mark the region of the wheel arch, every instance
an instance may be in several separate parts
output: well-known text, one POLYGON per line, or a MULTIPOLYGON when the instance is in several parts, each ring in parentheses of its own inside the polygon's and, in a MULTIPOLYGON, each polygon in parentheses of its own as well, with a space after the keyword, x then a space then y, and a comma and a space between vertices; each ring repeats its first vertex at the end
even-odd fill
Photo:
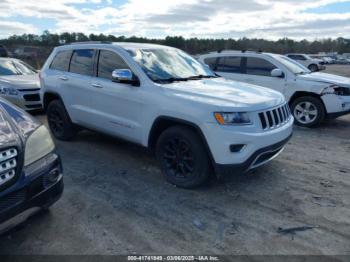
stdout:
POLYGON ((291 98, 290 98, 288 103, 291 108, 292 103, 296 100, 296 99, 307 96, 313 97, 319 99, 322 103, 325 110, 326 108, 322 99, 321 100, 321 95, 315 93, 303 91, 298 91, 296 92, 295 92, 291 98))
POLYGON ((172 126, 179 126, 177 125, 185 126, 191 129, 199 136, 203 143, 207 151, 209 157, 214 167, 215 163, 215 162, 212 154, 206 139, 200 127, 196 124, 190 121, 173 117, 165 116, 160 116, 155 119, 155 120, 152 125, 148 138, 148 147, 153 153, 160 134, 168 128, 172 126))
POLYGON ((63 104, 63 100, 62 98, 58 93, 54 92, 50 92, 52 91, 48 92, 45 92, 43 96, 43 106, 45 113, 46 111, 48 106, 51 101, 56 100, 61 100, 63 104))

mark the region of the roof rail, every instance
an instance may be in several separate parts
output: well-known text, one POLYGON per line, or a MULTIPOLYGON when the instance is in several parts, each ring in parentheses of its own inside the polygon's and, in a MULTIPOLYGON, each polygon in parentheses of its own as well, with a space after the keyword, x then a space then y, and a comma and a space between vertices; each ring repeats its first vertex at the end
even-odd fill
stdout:
POLYGON ((112 42, 108 41, 85 41, 81 42, 72 42, 67 45, 70 45, 85 44, 112 44, 112 42))
POLYGON ((261 53, 264 51, 260 50, 257 51, 253 50, 243 50, 245 49, 241 50, 231 50, 227 49, 229 50, 218 50, 217 53, 230 52, 245 53, 261 53))

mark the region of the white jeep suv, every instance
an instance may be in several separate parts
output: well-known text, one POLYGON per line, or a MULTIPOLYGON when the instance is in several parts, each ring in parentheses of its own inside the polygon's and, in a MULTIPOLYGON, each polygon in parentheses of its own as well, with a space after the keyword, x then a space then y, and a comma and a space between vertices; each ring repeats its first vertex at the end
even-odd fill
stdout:
POLYGON ((157 45, 129 43, 81 43, 56 47, 41 70, 42 99, 47 113, 49 125, 54 136, 59 139, 68 140, 75 135, 79 127, 84 127, 122 138, 155 150, 163 174, 168 181, 178 186, 187 188, 197 186, 205 182, 214 169, 218 175, 231 171, 246 171, 259 166, 274 158, 281 152, 292 133, 293 118, 283 96, 279 93, 262 87, 226 80, 217 76, 208 68, 187 54, 175 48, 157 45))
POLYGON ((350 79, 344 77, 318 72, 312 72, 305 67, 291 59, 285 56, 268 53, 252 52, 230 51, 224 51, 220 52, 215 52, 200 56, 199 60, 207 65, 219 75, 229 79, 267 87, 280 92, 284 95, 289 104, 297 125, 308 127, 313 127, 318 126, 325 118, 335 118, 350 113, 350 79))
POLYGON ((321 59, 316 58, 312 58, 311 56, 304 54, 286 54, 286 56, 293 60, 294 60, 299 63, 306 67, 311 71, 314 72, 324 70, 326 69, 325 64, 324 66, 325 62, 321 59))

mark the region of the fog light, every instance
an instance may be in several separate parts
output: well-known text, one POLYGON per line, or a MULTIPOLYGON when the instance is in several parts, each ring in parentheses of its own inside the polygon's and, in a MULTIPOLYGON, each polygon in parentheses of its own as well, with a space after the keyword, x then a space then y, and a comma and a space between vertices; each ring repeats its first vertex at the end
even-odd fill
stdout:
POLYGON ((230 145, 230 150, 232 153, 236 153, 241 152, 246 145, 242 144, 239 144, 235 145, 230 145))
POLYGON ((51 171, 50 172, 48 175, 47 179, 49 183, 55 183, 58 179, 60 175, 59 169, 56 168, 51 171))

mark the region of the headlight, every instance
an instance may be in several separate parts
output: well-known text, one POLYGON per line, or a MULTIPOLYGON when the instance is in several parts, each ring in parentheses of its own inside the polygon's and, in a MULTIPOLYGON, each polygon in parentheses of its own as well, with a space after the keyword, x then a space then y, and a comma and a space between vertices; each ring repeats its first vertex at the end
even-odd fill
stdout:
POLYGON ((17 90, 17 89, 10 87, 4 87, 0 86, 0 94, 3 95, 17 95, 19 94, 17 90))
POLYGON ((46 127, 42 125, 31 134, 28 138, 26 142, 25 148, 24 165, 27 166, 36 161, 40 159, 48 154, 53 151, 55 147, 53 141, 49 132, 46 127))
POLYGON ((219 124, 224 125, 247 125, 252 124, 249 118, 248 113, 244 112, 218 112, 214 113, 215 118, 219 124))
POLYGON ((322 95, 329 94, 335 94, 341 96, 349 96, 350 94, 350 88, 342 87, 340 87, 336 85, 332 85, 328 87, 327 87, 322 91, 322 95))

